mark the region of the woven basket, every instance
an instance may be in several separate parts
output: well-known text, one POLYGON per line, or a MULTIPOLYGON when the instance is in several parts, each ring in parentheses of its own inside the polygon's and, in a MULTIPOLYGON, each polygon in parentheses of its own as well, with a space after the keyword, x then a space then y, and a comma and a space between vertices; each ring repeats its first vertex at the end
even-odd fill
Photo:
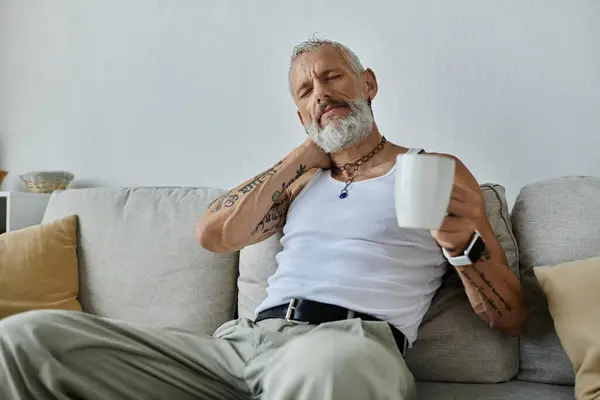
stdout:
POLYGON ((51 193, 57 190, 66 190, 73 179, 74 175, 65 171, 52 171, 50 172, 34 172, 22 175, 21 180, 26 184, 29 191, 37 193, 51 193))
POLYGON ((0 169, 0 184, 2 183, 4 178, 5 178, 8 173, 7 171, 0 169))
POLYGON ((57 190, 64 190, 68 187, 68 183, 61 182, 47 181, 25 181, 29 191, 37 193, 51 193, 57 190))

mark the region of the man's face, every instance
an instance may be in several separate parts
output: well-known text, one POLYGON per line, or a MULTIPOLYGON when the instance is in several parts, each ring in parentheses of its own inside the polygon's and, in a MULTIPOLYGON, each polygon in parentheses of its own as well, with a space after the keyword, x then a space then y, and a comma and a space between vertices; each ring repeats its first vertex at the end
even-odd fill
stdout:
POLYGON ((342 50, 333 46, 326 45, 315 51, 302 54, 294 61, 290 73, 290 80, 291 88, 301 121, 305 127, 314 122, 321 128, 341 117, 347 116, 351 111, 348 103, 364 97, 361 79, 349 64, 342 50))
POLYGON ((298 110, 298 115, 307 132, 316 144, 328 153, 334 153, 350 147, 358 143, 370 134, 373 124, 373 118, 367 98, 372 99, 376 95, 377 87, 375 76, 369 69, 359 75, 351 66, 341 49, 326 45, 315 51, 302 54, 295 60, 290 71, 290 85, 298 110))

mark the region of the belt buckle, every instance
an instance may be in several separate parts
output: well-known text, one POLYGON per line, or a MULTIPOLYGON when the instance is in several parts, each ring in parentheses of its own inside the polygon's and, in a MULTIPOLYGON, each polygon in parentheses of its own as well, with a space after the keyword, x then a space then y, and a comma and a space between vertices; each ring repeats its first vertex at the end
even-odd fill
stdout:
POLYGON ((288 306, 285 317, 285 319, 287 322, 291 322, 292 320, 292 315, 296 308, 296 304, 297 300, 294 298, 292 298, 289 303, 288 306))

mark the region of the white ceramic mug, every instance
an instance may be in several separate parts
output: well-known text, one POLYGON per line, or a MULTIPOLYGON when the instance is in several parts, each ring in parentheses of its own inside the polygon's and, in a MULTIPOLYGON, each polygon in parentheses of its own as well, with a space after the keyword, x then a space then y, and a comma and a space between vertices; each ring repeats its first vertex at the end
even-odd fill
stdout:
POLYGON ((426 154, 402 154, 397 156, 396 165, 395 207, 399 227, 435 230, 440 227, 446 215, 452 191, 455 173, 455 162, 452 158, 426 154))

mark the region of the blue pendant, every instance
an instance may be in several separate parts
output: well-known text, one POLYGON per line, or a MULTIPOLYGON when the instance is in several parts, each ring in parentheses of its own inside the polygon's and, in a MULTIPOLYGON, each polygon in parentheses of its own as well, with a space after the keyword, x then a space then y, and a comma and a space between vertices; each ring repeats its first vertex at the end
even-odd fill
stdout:
POLYGON ((348 192, 344 191, 339 195, 340 200, 341 199, 345 199, 348 195, 348 192))

